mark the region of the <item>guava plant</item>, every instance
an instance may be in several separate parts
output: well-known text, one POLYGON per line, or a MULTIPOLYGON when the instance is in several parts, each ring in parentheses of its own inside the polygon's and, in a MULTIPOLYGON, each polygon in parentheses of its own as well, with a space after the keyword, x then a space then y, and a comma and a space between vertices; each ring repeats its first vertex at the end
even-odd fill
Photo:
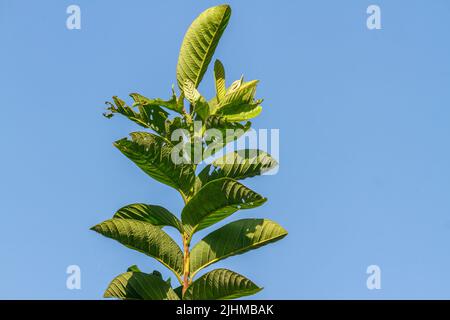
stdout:
POLYGON ((254 99, 258 81, 245 81, 241 78, 226 88, 224 67, 218 59, 214 63, 215 95, 209 102, 197 91, 231 15, 231 8, 227 5, 220 5, 206 10, 197 17, 187 31, 180 50, 176 74, 180 95, 176 94, 173 87, 170 100, 150 99, 135 93, 130 95, 134 103, 130 106, 116 96, 108 105, 107 118, 119 113, 147 130, 131 133, 129 137, 117 141, 113 144, 150 177, 175 189, 180 193, 185 205, 181 213, 181 219, 159 205, 137 203, 121 207, 111 219, 94 226, 93 230, 126 246, 154 258, 172 271, 179 284, 173 287, 170 278, 164 280, 160 272, 144 273, 135 265, 112 280, 103 296, 124 299, 232 299, 257 293, 261 288, 242 275, 227 269, 215 269, 197 277, 201 270, 225 258, 252 250, 283 238, 287 233, 279 224, 267 219, 243 219, 228 223, 207 235, 192 247, 191 241, 195 233, 210 227, 228 217, 237 211, 259 207, 267 200, 238 181, 261 174, 275 167, 277 163, 267 152, 251 149, 239 150, 220 156, 225 145, 236 140, 250 129, 251 124, 248 120, 257 116, 262 111, 261 100, 254 99), (164 231, 163 227, 173 227, 181 234, 182 248, 164 231), (201 165, 206 158, 214 159, 209 165, 201 165))

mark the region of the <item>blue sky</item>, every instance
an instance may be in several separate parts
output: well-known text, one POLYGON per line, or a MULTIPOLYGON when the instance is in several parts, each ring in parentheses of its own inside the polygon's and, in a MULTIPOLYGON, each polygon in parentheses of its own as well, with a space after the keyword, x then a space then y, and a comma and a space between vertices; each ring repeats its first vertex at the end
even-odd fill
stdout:
MULTIPOLYGON (((266 288, 253 298, 263 299, 354 298, 370 299, 391 298, 450 298, 450 148, 450 44, 448 40, 450 4, 447 0, 357 1, 229 1, 234 13, 215 55, 224 62, 229 79, 238 79, 243 72, 247 79, 261 79, 257 96, 265 98, 263 114, 254 121, 255 128, 280 128, 280 169, 277 175, 259 177, 244 183, 270 199, 262 208, 239 212, 226 223, 238 217, 268 217, 288 228, 289 236, 276 244, 226 260, 217 265, 238 271, 266 288), (372 4, 380 5, 383 30, 367 30, 365 9, 372 4), (381 267, 381 290, 368 290, 366 286, 366 267, 373 264, 381 267)), ((152 97, 168 98, 173 83, 179 47, 186 28, 201 11, 221 1, 24 1, 0 0, 0 70, 0 133, 3 139, 0 161, 0 209, 2 230, 0 234, 0 298, 79 299, 98 299, 112 278, 134 263, 144 270, 163 270, 157 262, 90 231, 89 227, 112 216, 116 209, 128 203, 143 202, 162 205, 174 212, 181 211, 182 202, 175 191, 148 178, 111 145, 137 127, 118 117, 111 120, 103 118, 104 101, 115 95, 125 98, 133 91, 152 97), (66 30, 66 8, 71 4, 80 5, 82 13, 82 30, 66 30), (66 266, 79 264, 82 274, 82 290, 66 289, 66 266)), ((200 89, 207 94, 212 92, 212 74, 210 69, 200 89)))

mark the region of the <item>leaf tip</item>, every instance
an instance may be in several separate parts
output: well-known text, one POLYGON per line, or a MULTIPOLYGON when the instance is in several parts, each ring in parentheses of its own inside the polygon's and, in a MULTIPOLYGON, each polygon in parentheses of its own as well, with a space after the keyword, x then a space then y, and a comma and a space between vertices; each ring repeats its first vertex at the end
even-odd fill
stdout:
POLYGON ((221 8, 222 9, 229 14, 231 14, 231 12, 232 10, 230 5, 228 4, 221 4, 223 5, 218 5, 217 8, 221 8))

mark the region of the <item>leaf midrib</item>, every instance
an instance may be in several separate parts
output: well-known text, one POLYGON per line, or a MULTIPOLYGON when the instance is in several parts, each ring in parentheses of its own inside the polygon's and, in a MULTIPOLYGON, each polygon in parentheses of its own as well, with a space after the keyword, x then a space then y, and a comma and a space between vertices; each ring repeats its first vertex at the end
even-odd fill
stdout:
POLYGON ((215 32, 214 33, 212 40, 209 44, 206 51, 205 59, 202 60, 200 71, 197 76, 195 83, 195 87, 197 88, 200 82, 200 76, 202 73, 203 68, 206 60, 207 60, 208 54, 211 48, 211 45, 215 42, 217 34, 221 28, 223 22, 226 16, 226 14, 229 9, 230 8, 226 8, 224 13, 219 24, 219 26, 215 32))

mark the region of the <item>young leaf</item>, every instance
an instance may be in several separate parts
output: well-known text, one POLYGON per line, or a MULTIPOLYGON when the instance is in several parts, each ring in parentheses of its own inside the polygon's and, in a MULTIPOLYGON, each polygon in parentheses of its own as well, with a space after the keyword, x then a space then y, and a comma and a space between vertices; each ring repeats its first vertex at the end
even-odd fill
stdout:
POLYGON ((187 300, 217 300, 234 299, 245 296, 252 295, 263 289, 260 288, 250 280, 239 274, 230 270, 224 269, 216 269, 207 273, 192 283, 187 290, 183 298, 187 300))
POLYGON ((242 103, 251 103, 254 99, 255 94, 257 85, 259 82, 259 80, 255 80, 244 82, 242 77, 241 79, 234 82, 227 91, 224 100, 220 104, 221 107, 226 107, 231 104, 242 103))
POLYGON ((216 93, 217 101, 220 102, 225 95, 226 91, 225 74, 224 66, 223 65, 220 60, 216 60, 214 64, 214 73, 215 81, 216 93))
POLYGON ((175 241, 159 227, 154 226, 149 223, 141 221, 126 219, 110 219, 90 228, 106 237, 113 239, 128 247, 152 257, 156 259, 175 273, 179 278, 183 271, 183 255, 179 247, 175 241))
POLYGON ((147 222, 155 226, 171 226, 183 233, 183 228, 181 223, 177 217, 163 207, 155 205, 151 205, 138 203, 125 206, 121 208, 114 214, 113 219, 130 219, 142 221, 147 222))
POLYGON ((198 91, 190 80, 186 79, 183 89, 186 98, 194 107, 194 112, 200 116, 200 118, 204 120, 209 116, 210 112, 208 103, 205 99, 198 91))
POLYGON ((262 106, 258 104, 238 104, 228 107, 230 108, 222 109, 216 113, 221 116, 225 119, 232 122, 239 122, 248 120, 256 117, 260 114, 262 110, 262 106))
POLYGON ((231 13, 231 8, 227 5, 219 5, 206 10, 197 17, 193 22, 186 33, 181 46, 177 68, 177 80, 180 90, 182 90, 186 79, 189 79, 197 88, 205 73, 220 39, 228 23, 231 13))
POLYGON ((242 219, 228 224, 212 232, 196 244, 191 251, 190 260, 190 269, 192 277, 200 270, 218 261, 234 255, 242 254, 247 251, 252 250, 281 239, 287 235, 287 231, 273 221, 266 219, 242 219))
POLYGON ((236 122, 244 121, 256 117, 262 111, 262 107, 260 106, 261 100, 254 100, 257 85, 259 81, 255 80, 243 83, 241 78, 238 83, 234 82, 224 97, 215 108, 215 113, 222 116, 229 121, 236 122))
POLYGON ((182 221, 185 229, 192 234, 198 231, 216 223, 224 219, 235 212, 240 209, 248 209, 257 207, 263 204, 267 199, 234 180, 229 178, 222 178, 208 183, 199 190, 186 205, 182 211, 182 221))
POLYGON ((148 274, 140 272, 126 272, 113 279, 104 293, 104 298, 116 298, 130 300, 179 300, 178 295, 173 290, 169 284, 160 277, 152 274, 148 274))
POLYGON ((130 141, 126 138, 116 141, 114 145, 126 156, 136 164, 140 168, 151 177, 158 181, 168 185, 178 190, 184 195, 188 194, 195 180, 194 168, 192 164, 175 164, 171 158, 171 154, 173 146, 165 139, 150 133, 142 132, 135 132, 130 134, 132 139, 130 141))
POLYGON ((150 99, 137 93, 133 93, 129 95, 133 98, 134 102, 135 100, 135 105, 146 106, 159 106, 164 107, 173 111, 180 113, 182 113, 183 109, 183 107, 179 100, 178 100, 174 90, 172 87, 172 95, 170 99, 168 100, 159 99, 159 98, 154 99, 150 99))
POLYGON ((243 82, 243 76, 241 76, 241 78, 237 80, 234 81, 226 91, 226 94, 231 94, 233 92, 237 91, 239 89, 243 82))

